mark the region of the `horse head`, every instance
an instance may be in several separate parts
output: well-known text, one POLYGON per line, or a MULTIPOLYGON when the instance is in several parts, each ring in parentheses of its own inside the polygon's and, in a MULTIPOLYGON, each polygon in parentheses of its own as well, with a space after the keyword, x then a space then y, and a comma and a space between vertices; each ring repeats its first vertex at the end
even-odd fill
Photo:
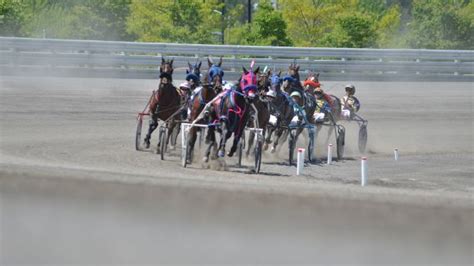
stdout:
POLYGON ((243 71, 242 75, 240 79, 240 88, 243 93, 251 99, 253 99, 257 93, 258 87, 257 73, 258 73, 260 68, 258 66, 256 70, 250 71, 249 71, 244 67, 242 67, 243 71))
POLYGON ((173 67, 173 63, 174 59, 169 60, 165 60, 165 59, 163 56, 162 59, 160 67, 160 75, 164 73, 166 73, 172 76, 174 70, 173 67))
POLYGON ((200 78, 201 74, 200 69, 202 63, 200 60, 198 64, 197 62, 194 64, 193 65, 188 62, 188 68, 186 71, 186 80, 191 81, 196 85, 194 86, 198 86, 200 82, 200 78))
POLYGON ((220 92, 222 89, 222 84, 223 80, 224 72, 221 67, 222 63, 222 56, 218 64, 214 64, 212 60, 208 57, 208 62, 209 68, 208 72, 205 78, 205 83, 206 83, 212 87, 213 87, 216 92, 220 92))
POLYGON ((272 74, 271 70, 265 71, 265 68, 264 71, 258 75, 258 89, 260 93, 268 91, 268 90, 270 86, 270 78, 272 74))
POLYGON ((299 72, 300 66, 295 63, 291 63, 288 69, 288 75, 297 80, 298 81, 300 81, 300 77, 299 72))
POLYGON ((278 92, 282 89, 280 87, 282 83, 281 75, 281 71, 278 72, 280 73, 273 73, 270 79, 271 89, 272 90, 276 92, 278 92))

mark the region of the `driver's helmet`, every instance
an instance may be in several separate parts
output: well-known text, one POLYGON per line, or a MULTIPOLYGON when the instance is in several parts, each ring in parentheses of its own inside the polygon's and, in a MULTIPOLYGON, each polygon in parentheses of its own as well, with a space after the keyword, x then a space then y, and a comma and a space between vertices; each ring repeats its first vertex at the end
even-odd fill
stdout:
POLYGON ((290 95, 290 97, 297 97, 301 98, 301 93, 297 91, 293 91, 290 95))
POLYGON ((190 90, 191 88, 190 84, 188 82, 184 82, 180 84, 179 87, 180 88, 186 90, 190 90))
POLYGON ((269 90, 266 94, 267 97, 276 98, 277 94, 275 90, 269 90))
POLYGON ((283 81, 289 81, 291 83, 296 82, 296 79, 288 75, 287 75, 283 77, 283 81))
POLYGON ((226 82, 223 86, 223 90, 225 91, 233 89, 235 86, 232 82, 226 82))
POLYGON ((356 90, 354 85, 352 84, 347 84, 345 87, 345 91, 350 95, 354 95, 356 90))

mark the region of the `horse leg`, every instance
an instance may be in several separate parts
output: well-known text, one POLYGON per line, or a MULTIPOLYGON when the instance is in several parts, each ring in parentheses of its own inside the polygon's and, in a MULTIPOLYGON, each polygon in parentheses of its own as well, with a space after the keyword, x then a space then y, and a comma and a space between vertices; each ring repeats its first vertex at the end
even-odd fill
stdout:
POLYGON ((275 132, 275 134, 272 147, 271 149, 271 153, 274 153, 276 150, 276 148, 282 135, 283 131, 283 129, 279 128, 277 128, 275 132))
POLYGON ((177 130, 176 126, 177 124, 174 120, 173 118, 172 120, 168 122, 168 132, 165 145, 163 146, 166 147, 169 142, 170 144, 170 150, 174 150, 176 142, 173 143, 173 139, 174 141, 175 139, 173 135, 175 131, 176 130, 177 130), (171 139, 171 143, 170 141, 171 139))
POLYGON ((248 157, 250 153, 250 152, 252 149, 254 143, 255 133, 254 131, 250 130, 249 134, 248 143, 248 147, 246 153, 246 157, 248 157))
POLYGON ((267 129, 268 133, 265 138, 265 143, 263 148, 264 150, 268 150, 268 145, 272 143, 271 139, 272 135, 275 130, 275 128, 271 126, 267 126, 269 127, 267 129))
POLYGON ((158 126, 158 117, 154 115, 153 114, 149 121, 149 127, 148 132, 144 140, 145 146, 146 149, 150 148, 150 143, 151 135, 158 126))
MULTIPOLYGON (((228 154, 229 157, 232 157, 236 151, 240 140, 241 140, 241 137, 245 129, 245 127, 243 127, 238 130, 238 131, 234 133, 234 137, 233 144, 229 153, 228 154)), ((251 132, 249 135, 249 146, 252 145, 253 145, 253 140, 251 143, 250 139, 253 139, 255 134, 250 131, 251 132)), ((249 155, 250 147, 247 152, 247 156, 249 155)))
POLYGON ((205 155, 203 159, 204 162, 208 162, 209 161, 209 157, 211 152, 211 147, 212 149, 215 145, 215 128, 213 127, 209 127, 208 131, 207 129, 207 134, 206 139, 210 140, 209 141, 208 146, 206 150, 205 155))
POLYGON ((225 146, 227 138, 228 131, 227 128, 227 123, 224 121, 221 122, 222 128, 222 132, 220 141, 219 146, 218 153, 218 157, 224 157, 225 153, 225 146))
POLYGON ((177 139, 179 135, 181 129, 181 125, 175 121, 173 121, 173 133, 172 135, 170 149, 173 150, 176 148, 177 139))
MULTIPOLYGON (((197 138, 197 129, 198 128, 194 127, 190 129, 189 134, 190 136, 188 142, 188 146, 187 153, 186 157, 189 163, 192 163, 194 146, 197 138)), ((185 134, 185 132, 182 133, 185 134)))

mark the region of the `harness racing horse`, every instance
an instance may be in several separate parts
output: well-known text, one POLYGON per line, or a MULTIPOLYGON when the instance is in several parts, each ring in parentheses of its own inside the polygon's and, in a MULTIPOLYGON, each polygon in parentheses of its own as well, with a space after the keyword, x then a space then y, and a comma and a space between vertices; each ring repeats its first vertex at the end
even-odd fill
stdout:
MULTIPOLYGON (((145 147, 150 149, 150 143, 151 135, 158 126, 158 119, 165 121, 169 119, 171 115, 179 109, 180 103, 180 97, 176 89, 172 84, 173 60, 165 60, 162 56, 162 61, 160 67, 160 82, 157 90, 154 90, 150 98, 149 107, 150 119, 148 132, 144 140, 145 147)), ((173 130, 176 125, 172 119, 168 122, 167 126, 169 130, 173 130)))
POLYGON ((158 126, 158 119, 159 119, 165 122, 168 129, 168 133, 165 140, 165 143, 161 143, 161 138, 159 141, 157 147, 157 152, 160 152, 160 149, 164 149, 169 141, 171 134, 176 126, 175 117, 181 107, 180 100, 180 96, 176 89, 171 82, 171 75, 167 73, 162 73, 160 76, 160 82, 159 87, 152 97, 152 99, 156 102, 155 109, 152 109, 152 105, 150 103, 150 114, 151 116, 149 129, 145 139, 145 143, 147 148, 149 148, 151 135, 158 126))
POLYGON ((209 138, 209 145, 205 153, 204 162, 208 162, 211 149, 215 145, 216 141, 215 134, 216 126, 218 126, 217 130, 221 133, 221 137, 218 148, 215 155, 219 157, 224 157, 225 153, 225 146, 227 139, 234 135, 233 145, 227 155, 231 157, 234 155, 248 119, 250 105, 252 100, 257 96, 257 75, 259 68, 254 71, 247 71, 243 66, 243 73, 239 81, 239 85, 223 92, 217 96, 217 100, 212 103, 209 115, 212 123, 210 124, 208 132, 209 138))
MULTIPOLYGON (((200 77, 201 73, 200 69, 202 62, 200 61, 194 64, 188 63, 188 69, 186 69, 186 75, 185 79, 189 85, 189 89, 185 90, 178 89, 179 94, 180 92, 182 109, 181 112, 181 121, 187 120, 190 115, 191 111, 191 107, 192 93, 197 87, 201 85, 200 77)), ((173 133, 171 140, 171 149, 175 148, 178 136, 181 130, 181 125, 180 127, 181 122, 179 122, 173 133)))
POLYGON ((264 150, 268 149, 269 144, 273 143, 271 150, 272 154, 275 152, 280 140, 281 139, 285 140, 288 133, 288 127, 291 121, 294 116, 294 110, 292 107, 290 102, 291 100, 286 92, 283 91, 281 87, 283 80, 280 76, 281 76, 281 70, 278 74, 274 73, 270 79, 270 88, 268 92, 267 91, 268 107, 271 115, 269 121, 267 124, 267 133, 265 141, 264 150), (273 141, 271 140, 273 132, 275 135, 273 141))
MULTIPOLYGON (((256 127, 262 129, 262 136, 265 137, 268 122, 270 118, 270 113, 268 105, 268 100, 266 96, 266 92, 270 89, 270 83, 271 69, 258 76, 258 80, 257 95, 252 102, 253 107, 250 109, 250 115, 249 120, 247 124, 251 129, 256 127), (259 115, 255 116, 255 112, 259 115), (252 108, 254 107, 256 110, 252 108)), ((248 142, 248 147, 246 152, 246 156, 248 157, 253 146, 255 137, 255 132, 250 130, 248 142)))
MULTIPOLYGON (((208 57, 208 63, 209 69, 207 75, 205 75, 204 81, 201 87, 196 90, 198 90, 192 97, 189 104, 190 111, 190 121, 194 123, 203 124, 208 124, 208 118, 203 111, 204 107, 212 100, 222 91, 222 85, 224 73, 221 67, 222 63, 222 57, 218 64, 214 64, 212 60, 208 57)), ((191 127, 189 132, 187 153, 186 157, 187 163, 192 163, 194 146, 197 138, 197 131, 202 129, 196 127, 191 127)), ((207 138, 209 142, 209 134, 207 138)))
POLYGON ((299 69, 299 65, 291 64, 288 71, 289 77, 284 78, 285 81, 283 86, 285 91, 289 94, 292 100, 290 102, 294 110, 295 116, 290 124, 289 154, 290 164, 292 163, 293 153, 298 137, 305 128, 308 129, 308 137, 309 143, 307 152, 309 161, 312 161, 314 148, 315 139, 314 116, 316 109, 316 98, 311 94, 305 91, 300 80, 299 69))
POLYGON ((304 82, 305 93, 311 95, 316 101, 316 109, 313 118, 317 128, 316 133, 316 137, 324 124, 329 126, 329 129, 326 141, 327 144, 334 130, 341 115, 341 102, 339 98, 333 95, 325 93, 321 88, 321 85, 319 81, 319 73, 309 73, 307 77, 304 82))

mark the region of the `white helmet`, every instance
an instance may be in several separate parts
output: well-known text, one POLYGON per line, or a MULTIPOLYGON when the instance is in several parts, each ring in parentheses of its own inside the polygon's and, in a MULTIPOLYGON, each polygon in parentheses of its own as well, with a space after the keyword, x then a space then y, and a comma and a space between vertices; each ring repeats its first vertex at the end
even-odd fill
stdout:
POLYGON ((269 90, 266 94, 266 96, 274 98, 276 97, 276 91, 274 90, 269 90))
POLYGON ((231 90, 234 86, 234 84, 230 82, 226 82, 224 86, 223 85, 223 90, 231 90))
POLYGON ((188 82, 184 82, 179 85, 180 88, 184 88, 189 90, 191 88, 189 83, 188 82))
POLYGON ((290 97, 297 97, 301 98, 301 93, 297 91, 293 91, 290 95, 290 97))

